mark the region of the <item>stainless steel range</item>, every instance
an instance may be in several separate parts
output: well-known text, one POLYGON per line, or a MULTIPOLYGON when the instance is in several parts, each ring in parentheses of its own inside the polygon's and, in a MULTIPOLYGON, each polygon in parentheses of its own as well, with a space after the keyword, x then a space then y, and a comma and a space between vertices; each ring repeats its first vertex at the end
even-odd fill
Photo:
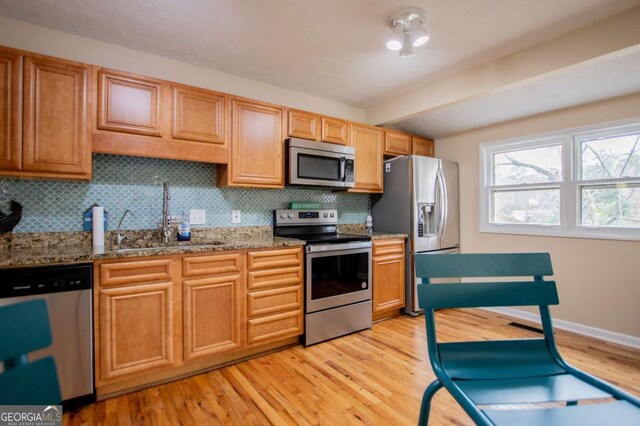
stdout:
POLYGON ((337 232, 337 210, 274 210, 274 233, 278 236, 306 240, 305 257, 305 331, 303 338, 303 345, 309 345, 371 327, 372 306, 371 301, 372 294, 371 288, 372 253, 370 237, 359 235, 341 234, 337 232))

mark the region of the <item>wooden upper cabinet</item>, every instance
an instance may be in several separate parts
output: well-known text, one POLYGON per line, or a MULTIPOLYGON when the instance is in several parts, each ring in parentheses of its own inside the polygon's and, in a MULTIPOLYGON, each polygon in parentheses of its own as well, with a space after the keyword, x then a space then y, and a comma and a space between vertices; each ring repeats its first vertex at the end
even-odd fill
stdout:
POLYGON ((173 126, 172 133, 172 138, 224 145, 227 139, 226 132, 228 126, 226 122, 227 98, 225 94, 200 89, 181 86, 173 86, 173 109, 172 122, 173 126))
POLYGON ((89 142, 88 111, 89 83, 89 66, 82 64, 50 58, 26 56, 24 74, 25 84, 24 107, 23 148, 23 171, 43 176, 55 176, 87 179, 91 177, 91 148, 89 142))
POLYGON ((367 125, 355 123, 351 123, 350 128, 350 145, 355 148, 355 186, 348 191, 350 192, 383 193, 383 159, 384 129, 367 125))
POLYGON ((98 129, 151 136, 161 136, 160 120, 161 82, 157 80, 147 79, 116 71, 102 70, 98 72, 98 121, 97 125, 98 129))
POLYGON ((282 188, 284 184, 284 139, 286 128, 284 123, 285 111, 283 107, 246 99, 233 97, 231 101, 232 121, 231 152, 229 165, 220 167, 218 175, 218 185, 223 186, 230 186, 276 188, 282 188))
POLYGON ((0 170, 20 170, 22 166, 22 72, 23 57, 20 53, 10 50, 0 49, 0 170))
POLYGON ((411 155, 412 151, 412 136, 401 132, 390 130, 385 130, 385 138, 384 155, 411 155))
POLYGON ((343 145, 349 145, 349 121, 327 117, 322 117, 321 122, 322 126, 321 137, 321 141, 343 145))
POLYGON ((288 109, 288 136, 319 141, 321 134, 321 118, 319 115, 303 111, 292 109, 288 109))
POLYGON ((412 140, 412 155, 419 155, 433 157, 434 155, 434 141, 428 139, 413 137, 412 140))

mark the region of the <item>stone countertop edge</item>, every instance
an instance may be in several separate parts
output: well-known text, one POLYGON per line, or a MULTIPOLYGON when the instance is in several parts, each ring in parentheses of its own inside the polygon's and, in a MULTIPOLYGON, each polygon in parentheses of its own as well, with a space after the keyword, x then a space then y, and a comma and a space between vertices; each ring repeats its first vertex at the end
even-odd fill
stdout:
POLYGON ((127 258, 185 254, 210 253, 251 249, 261 249, 303 246, 305 241, 276 237, 252 239, 240 242, 230 242, 218 245, 182 246, 176 246, 159 249, 128 251, 123 252, 109 249, 95 250, 91 247, 51 247, 40 249, 26 249, 22 250, 0 251, 0 268, 31 266, 40 266, 50 264, 61 264, 84 263, 92 262, 97 260, 127 258))

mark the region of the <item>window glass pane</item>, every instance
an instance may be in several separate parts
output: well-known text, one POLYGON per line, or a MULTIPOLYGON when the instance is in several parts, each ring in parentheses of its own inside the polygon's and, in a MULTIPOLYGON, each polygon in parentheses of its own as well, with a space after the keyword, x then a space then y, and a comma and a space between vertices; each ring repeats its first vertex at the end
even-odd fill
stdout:
POLYGON ((640 184, 633 184, 631 185, 605 186, 595 187, 581 187, 581 225, 587 225, 640 228, 640 184))
POLYGON ((493 200, 494 214, 494 223, 515 224, 538 224, 555 225, 560 224, 560 193, 559 189, 536 189, 534 190, 495 191, 493 200))
POLYGON ((635 133, 630 135, 607 137, 607 138, 585 141, 580 144, 582 162, 581 166, 582 174, 581 179, 586 180, 631 177, 640 177, 640 133, 635 133))
POLYGON ((494 180, 494 185, 506 185, 557 182, 562 181, 562 149, 561 145, 554 145, 538 148, 498 153, 494 154, 493 162, 494 180))

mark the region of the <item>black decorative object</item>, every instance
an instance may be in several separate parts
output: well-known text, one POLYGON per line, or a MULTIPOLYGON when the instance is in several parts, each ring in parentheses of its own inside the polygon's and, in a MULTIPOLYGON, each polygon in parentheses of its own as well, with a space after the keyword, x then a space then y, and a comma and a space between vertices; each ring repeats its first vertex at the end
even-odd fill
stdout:
POLYGON ((15 201, 11 200, 10 203, 11 213, 7 215, 4 212, 0 211, 0 234, 11 232, 20 221, 22 216, 22 205, 15 201))

